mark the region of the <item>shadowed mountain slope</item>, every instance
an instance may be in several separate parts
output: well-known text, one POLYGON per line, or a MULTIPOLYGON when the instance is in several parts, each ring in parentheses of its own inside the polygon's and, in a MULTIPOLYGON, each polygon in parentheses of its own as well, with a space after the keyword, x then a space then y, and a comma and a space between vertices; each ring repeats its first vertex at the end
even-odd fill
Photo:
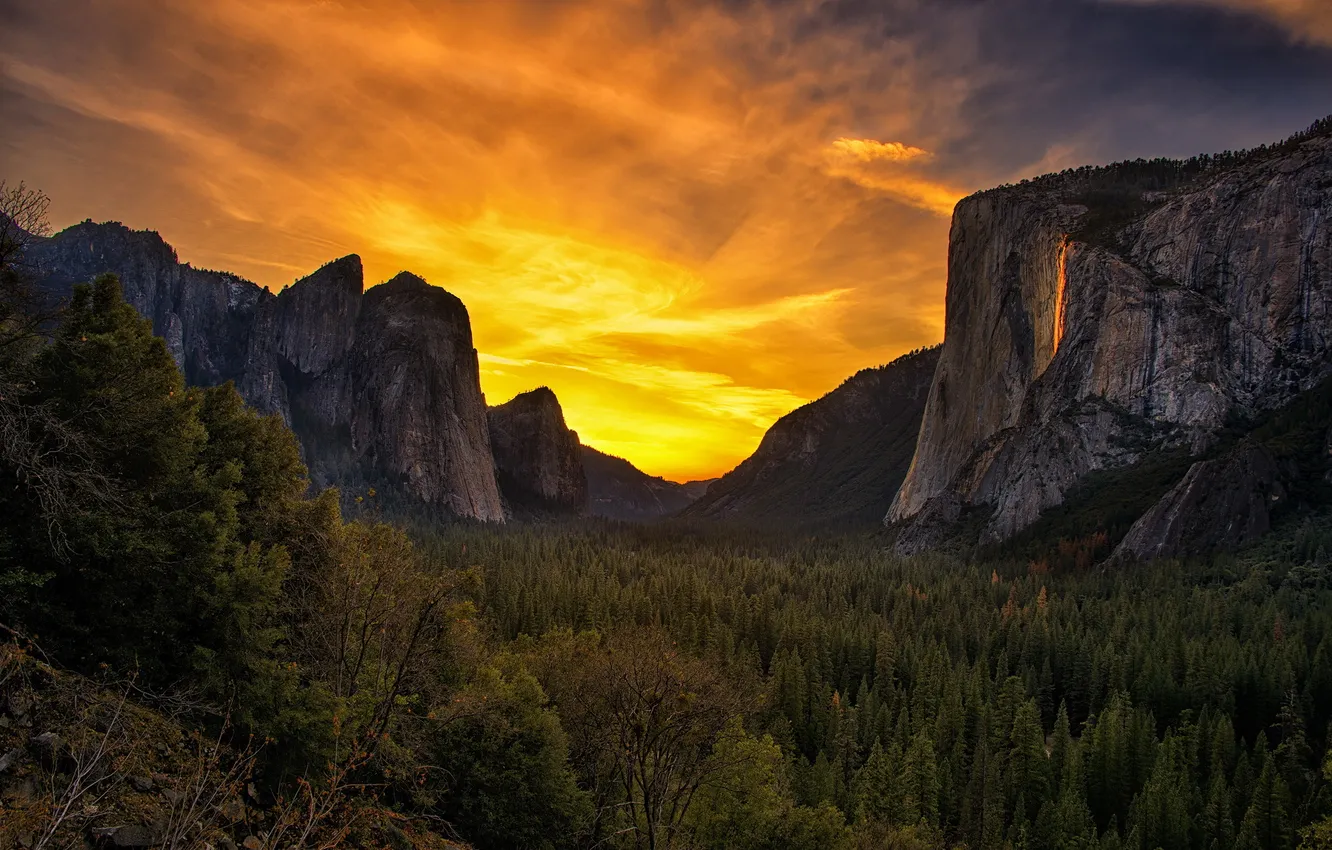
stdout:
POLYGON ((588 511, 590 515, 619 520, 638 521, 658 519, 678 513, 700 496, 713 481, 693 481, 681 484, 648 474, 636 468, 627 460, 604 453, 584 444, 581 448, 583 465, 587 477, 588 491, 588 511))
POLYGON ((709 487, 707 493, 683 513, 689 517, 762 523, 812 523, 877 521, 887 509, 910 464, 929 386, 939 355, 938 346, 908 354, 884 366, 863 370, 823 397, 784 416, 769 429, 754 454, 709 487))
POLYGON ((544 386, 518 395, 506 403, 488 409, 491 440, 501 492, 510 508, 517 512, 527 511, 573 513, 583 513, 588 501, 588 485, 582 462, 581 447, 577 434, 566 426, 561 406, 553 391, 544 386))

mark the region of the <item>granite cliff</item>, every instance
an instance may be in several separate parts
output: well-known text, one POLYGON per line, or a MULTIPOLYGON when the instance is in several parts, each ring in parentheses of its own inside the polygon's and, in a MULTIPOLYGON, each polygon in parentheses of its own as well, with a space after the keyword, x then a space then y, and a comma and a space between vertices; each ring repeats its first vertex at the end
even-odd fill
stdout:
POLYGON ((467 311, 459 299, 407 272, 366 291, 360 259, 353 254, 335 261, 275 294, 232 274, 197 269, 179 262, 174 250, 155 233, 130 230, 118 224, 84 222, 41 242, 34 250, 50 275, 46 285, 57 293, 106 271, 119 274, 126 300, 153 323, 154 332, 163 336, 189 383, 206 386, 233 380, 246 401, 260 410, 279 414, 296 432, 315 487, 341 486, 348 495, 375 488, 387 506, 502 522, 504 511, 494 470, 485 405, 467 311))
MULTIPOLYGON (((1030 525, 1093 471, 1132 466, 1158 450, 1173 448, 1202 456, 1215 448, 1223 428, 1284 406, 1332 372, 1332 124, 1321 122, 1308 132, 1271 148, 1181 162, 1155 161, 1073 171, 968 197, 955 210, 950 242, 945 342, 927 400, 914 460, 885 520, 904 529, 898 547, 916 550, 934 538, 923 529, 947 525, 969 510, 985 515, 982 541, 1002 541, 1030 525)), ((1192 495, 1203 481, 1244 480, 1260 490, 1273 484, 1260 459, 1249 455, 1197 473, 1156 510, 1158 529, 1189 526, 1200 502, 1192 495)), ((1134 548, 1158 552, 1158 541, 1139 538, 1134 548)), ((1249 495, 1232 493, 1232 504, 1249 504, 1249 495)))
POLYGON ((588 480, 583 468, 581 446, 577 434, 566 426, 561 407, 554 393, 546 386, 519 395, 507 402, 489 409, 488 414, 491 444, 501 493, 512 510, 518 511, 582 513, 588 501, 588 480))
POLYGON ((768 430, 754 454, 713 484, 704 496, 683 511, 685 516, 756 523, 799 523, 877 521, 887 510, 910 464, 928 391, 939 357, 938 346, 902 356, 888 365, 861 371, 826 395, 782 417, 768 430))

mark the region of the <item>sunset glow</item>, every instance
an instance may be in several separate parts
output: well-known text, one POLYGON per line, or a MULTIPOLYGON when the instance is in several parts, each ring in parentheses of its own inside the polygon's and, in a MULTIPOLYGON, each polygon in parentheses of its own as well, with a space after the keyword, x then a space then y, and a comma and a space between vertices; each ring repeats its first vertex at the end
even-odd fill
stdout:
MULTIPOLYGON (((91 217, 158 231, 195 266, 228 269, 276 290, 340 255, 360 253, 371 285, 406 268, 457 294, 469 307, 487 398, 493 405, 541 384, 551 386, 583 441, 673 479, 715 476, 749 455, 774 419, 837 386, 846 376, 942 338, 948 222, 956 201, 973 190, 1052 168, 1111 156, 1093 132, 1021 143, 1017 132, 997 143, 978 128, 1001 74, 984 34, 983 4, 957 4, 920 32, 907 28, 909 2, 864 21, 843 22, 836 3, 735 4, 604 2, 413 3, 408 0, 222 0, 208 4, 82 0, 56 32, 37 0, 17 0, 15 24, 0 36, 5 132, 0 172, 46 190, 57 228, 91 217)), ((1212 7, 1268 9, 1280 25, 1312 27, 1318 13, 1262 0, 1215 0, 1212 7)), ((1155 5, 1104 0, 1106 8, 1155 5)))

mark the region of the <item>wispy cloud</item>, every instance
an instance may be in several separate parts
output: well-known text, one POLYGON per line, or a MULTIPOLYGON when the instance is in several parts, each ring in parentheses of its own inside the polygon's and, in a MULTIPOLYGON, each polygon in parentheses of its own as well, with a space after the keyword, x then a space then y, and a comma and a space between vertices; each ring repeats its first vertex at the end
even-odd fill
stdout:
POLYGON ((832 152, 836 155, 863 162, 883 161, 901 162, 930 157, 930 153, 923 149, 898 142, 884 142, 868 139, 839 138, 833 141, 830 146, 832 152))
POLYGON ((1326 108, 1323 78, 1326 13, 1318 2, 1250 0, 1132 4, 1125 0, 998 0, 981 4, 917 0, 712 3, 701 0, 515 0, 421 3, 410 0, 220 0, 210 3, 5 0, 6 24, 0 34, 0 172, 46 188, 62 223, 93 216, 160 230, 191 263, 234 270, 275 288, 340 253, 360 252, 373 282, 407 267, 464 298, 485 365, 483 388, 494 402, 542 383, 554 388, 583 438, 673 478, 716 474, 749 454, 770 421, 855 371, 941 337, 948 215, 962 194, 1042 168, 1094 159, 1232 147, 1279 136, 1326 108), (1234 22, 1248 9, 1274 24, 1256 35, 1234 22), (1246 93, 1245 61, 1268 81, 1262 97, 1246 93))

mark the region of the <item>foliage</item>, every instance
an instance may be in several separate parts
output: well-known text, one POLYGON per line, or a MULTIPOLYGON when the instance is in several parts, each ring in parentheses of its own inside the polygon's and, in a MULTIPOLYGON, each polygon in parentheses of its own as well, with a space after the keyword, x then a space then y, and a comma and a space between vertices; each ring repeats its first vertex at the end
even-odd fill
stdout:
POLYGON ((1129 160, 1102 166, 1085 166, 1023 180, 1015 186, 1010 184, 987 190, 981 194, 1031 188, 1062 195, 1068 202, 1083 205, 1088 209, 1079 222, 1075 235, 1080 242, 1119 250, 1124 229, 1163 201, 1167 193, 1190 186, 1227 171, 1290 153, 1309 140, 1332 135, 1332 115, 1314 122, 1310 127, 1278 143, 1245 150, 1199 155, 1186 160, 1163 158, 1129 160))
MULTIPOLYGON (((1297 793, 1290 778, 1310 775, 1332 716, 1332 610, 1319 534, 1303 519, 1251 554, 1203 562, 1138 565, 1114 573, 1057 568, 1033 575, 1024 557, 964 565, 939 554, 899 559, 878 535, 790 536, 672 526, 457 530, 424 545, 445 562, 463 557, 481 565, 480 613, 496 625, 501 639, 564 645, 565 649, 532 666, 544 682, 564 675, 575 680, 597 642, 570 630, 663 629, 683 651, 758 673, 768 697, 747 727, 751 738, 764 730, 787 757, 789 795, 803 806, 835 805, 859 835, 900 844, 1065 847, 1116 841, 1126 846, 1232 847, 1249 819, 1254 836, 1290 835, 1322 807, 1321 784, 1306 778, 1297 793), (1252 808, 1256 793, 1273 804, 1252 808)), ((753 793, 754 810, 735 810, 736 818, 758 818, 772 803, 753 793)), ((701 785, 695 805, 714 798, 701 785)), ((551 680, 550 694, 560 704, 559 684, 551 680)))
MULTIPOLYGON (((1103 520, 1104 538, 1070 537, 1036 568, 1025 550, 987 552, 981 561, 938 555, 895 557, 881 532, 810 535, 668 524, 639 528, 596 522, 497 529, 460 524, 407 534, 375 520, 345 521, 335 493, 311 494, 295 441, 280 421, 247 410, 231 387, 186 388, 166 349, 105 277, 79 291, 55 326, 32 336, 7 366, 7 399, 31 449, 0 455, 0 567, 5 622, 37 638, 59 662, 88 674, 117 670, 136 683, 135 700, 176 708, 246 760, 242 740, 263 741, 250 794, 269 797, 262 841, 291 846, 378 841, 409 819, 436 819, 481 848, 1131 847, 1136 849, 1317 846, 1326 837, 1329 791, 1315 768, 1326 758, 1332 710, 1332 517, 1310 510, 1290 514, 1278 534, 1244 555, 1096 571, 1086 564, 1118 528, 1114 506, 1167 475, 1143 468, 1097 485, 1073 509, 1103 520)), ((1327 398, 1314 393, 1280 415, 1242 429, 1284 462, 1304 469, 1322 449, 1327 398)), ((1292 485, 1298 501, 1316 505, 1325 484, 1311 472, 1292 485)))
POLYGON ((483 847, 539 850, 578 846, 577 839, 587 833, 592 812, 589 796, 578 788, 568 762, 568 742, 560 722, 535 678, 513 656, 497 658, 499 665, 476 678, 458 706, 428 730, 426 752, 431 762, 442 767, 427 774, 426 791, 433 796, 433 809, 483 847))
MULTIPOLYGON (((1288 154, 1309 140, 1332 135, 1332 115, 1314 122, 1307 128, 1278 143, 1245 150, 1199 155, 1186 160, 1163 158, 1129 160, 1102 166, 1083 166, 1024 180, 1019 185, 1086 195, 1099 193, 1119 197, 1154 191, 1165 191, 1191 183, 1201 178, 1263 160, 1288 154)), ((1012 183, 985 191, 997 192, 1012 188, 1012 183)))

